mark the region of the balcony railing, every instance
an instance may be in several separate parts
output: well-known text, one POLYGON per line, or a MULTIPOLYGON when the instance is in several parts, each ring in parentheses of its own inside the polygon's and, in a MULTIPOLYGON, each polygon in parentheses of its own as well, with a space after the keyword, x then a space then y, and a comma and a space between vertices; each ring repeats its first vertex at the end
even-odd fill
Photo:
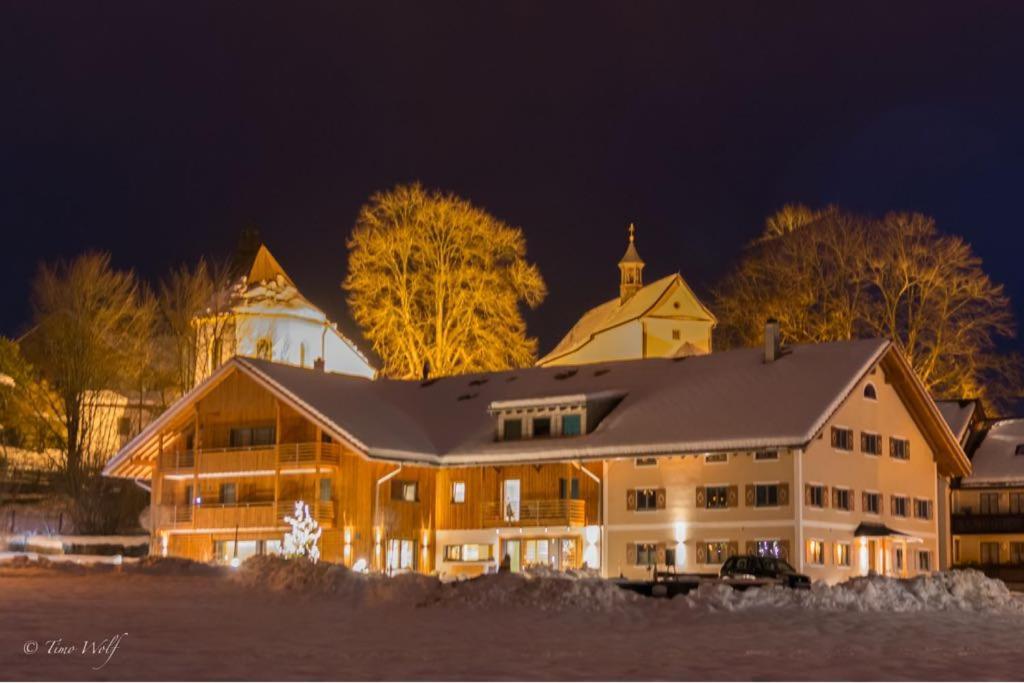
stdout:
MULTIPOLYGON (((294 501, 278 501, 277 506, 273 500, 230 503, 204 503, 197 505, 164 505, 159 507, 159 525, 166 528, 227 529, 262 527, 287 527, 283 517, 294 514, 294 501)), ((309 504, 310 512, 321 526, 328 527, 333 526, 334 516, 334 501, 323 501, 309 504)))
MULTIPOLYGON (((340 461, 341 452, 339 444, 307 442, 276 445, 199 449, 198 454, 198 472, 216 473, 270 471, 279 468, 290 468, 322 464, 337 465, 340 461)), ((160 470, 169 473, 191 472, 196 468, 197 452, 189 450, 163 453, 160 459, 160 470)))
POLYGON ((586 504, 584 500, 568 499, 535 499, 520 501, 517 515, 514 505, 510 506, 494 501, 483 503, 483 525, 488 527, 567 526, 584 526, 586 522, 586 504))
POLYGON ((953 534, 993 534, 1024 533, 1024 514, 972 514, 956 513, 951 516, 951 526, 953 534))

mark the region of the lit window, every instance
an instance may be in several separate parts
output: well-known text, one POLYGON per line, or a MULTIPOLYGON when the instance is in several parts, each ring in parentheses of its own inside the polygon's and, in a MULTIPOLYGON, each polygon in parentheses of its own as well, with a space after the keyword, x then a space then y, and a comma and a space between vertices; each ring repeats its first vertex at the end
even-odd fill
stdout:
POLYGON ((851 546, 847 543, 835 543, 834 548, 835 562, 836 566, 847 567, 851 566, 851 546))
POLYGON ((412 502, 418 501, 418 483, 414 481, 395 480, 392 485, 392 499, 397 501, 412 502))
POLYGON ((853 451, 853 430, 844 428, 832 427, 831 432, 831 443, 832 447, 840 450, 849 451, 853 451))
POLYGON ((907 460, 910 456, 910 444, 908 440, 894 437, 890 437, 890 456, 895 459, 907 460))
POLYGON ((728 507, 728 487, 724 486, 710 486, 706 488, 706 509, 720 509, 728 507))
POLYGON ((520 440, 522 437, 522 420, 517 418, 518 419, 505 419, 503 422, 503 440, 510 441, 520 440))
POLYGON ((807 560, 810 564, 817 565, 823 565, 825 560, 825 545, 823 541, 817 540, 809 540, 807 543, 807 560))
POLYGON ((451 499, 453 503, 465 503, 466 484, 462 481, 457 481, 452 483, 452 492, 451 499))
POLYGON ((866 432, 861 432, 861 451, 866 454, 873 455, 881 455, 882 451, 882 439, 880 435, 866 432))
POLYGON ((387 567, 389 571, 394 570, 410 570, 414 568, 414 544, 413 540, 393 539, 388 541, 387 548, 387 567))
POLYGON ((768 540, 760 540, 756 542, 755 549, 756 554, 761 557, 769 557, 781 559, 783 554, 781 541, 776 539, 770 539, 768 540))
POLYGON ((865 398, 871 400, 877 400, 877 393, 875 388, 873 384, 868 383, 865 386, 863 393, 865 398))
POLYGON ((864 512, 866 513, 878 515, 881 511, 881 496, 879 493, 871 492, 867 492, 863 494, 863 502, 864 512))
POLYGON ((319 486, 320 502, 330 502, 332 499, 332 480, 328 478, 323 478, 319 480, 319 486))
POLYGON ((636 546, 636 560, 635 564, 638 566, 651 566, 657 564, 657 548, 656 544, 650 543, 638 543, 636 546))
POLYGON ((711 542, 703 544, 706 564, 722 564, 729 556, 728 542, 711 542))
POLYGON ((578 414, 571 414, 569 415, 563 415, 561 419, 562 428, 561 426, 562 436, 574 436, 582 434, 581 423, 581 416, 578 414))

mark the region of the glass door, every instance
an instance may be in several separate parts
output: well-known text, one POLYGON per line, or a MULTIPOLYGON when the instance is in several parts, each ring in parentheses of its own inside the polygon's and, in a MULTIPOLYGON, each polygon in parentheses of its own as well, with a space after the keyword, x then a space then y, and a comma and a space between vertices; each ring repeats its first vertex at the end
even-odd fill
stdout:
POLYGON ((517 539, 515 540, 509 540, 505 541, 505 546, 504 550, 505 554, 509 556, 510 560, 510 571, 514 572, 518 572, 522 570, 521 549, 521 541, 517 539))
POLYGON ((518 522, 520 518, 520 480, 516 479, 510 479, 503 482, 503 519, 507 522, 518 522))

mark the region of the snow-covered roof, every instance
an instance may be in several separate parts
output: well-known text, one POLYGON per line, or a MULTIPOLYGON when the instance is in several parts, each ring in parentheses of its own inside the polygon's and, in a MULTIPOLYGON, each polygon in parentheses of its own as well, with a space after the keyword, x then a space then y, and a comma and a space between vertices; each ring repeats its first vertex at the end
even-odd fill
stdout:
MULTIPOLYGON (((587 311, 571 329, 552 351, 538 361, 538 365, 543 365, 548 360, 562 356, 578 349, 599 333, 640 318, 653 308, 674 284, 689 288, 678 272, 660 279, 639 289, 623 303, 618 296, 587 311)), ((713 314, 701 305, 710 320, 715 321, 713 314)))
MULTIPOLYGON (((649 359, 590 364, 577 367, 539 367, 438 378, 424 382, 386 379, 370 380, 237 356, 168 411, 169 416, 188 409, 188 404, 220 381, 221 371, 239 370, 369 458, 439 465, 458 465, 571 460, 640 455, 678 454, 802 447, 812 440, 863 377, 882 358, 906 365, 889 341, 875 339, 792 346, 790 352, 766 364, 760 349, 741 349, 675 359, 649 359), (564 396, 613 396, 621 398, 593 431, 579 436, 531 439, 509 442, 495 440, 496 420, 489 410, 490 406, 564 396)), ((919 382, 912 379, 918 409, 936 441, 944 469, 962 475, 967 469, 966 459, 919 382)), ((162 429, 162 416, 111 461, 105 471, 109 473, 162 429)), ((914 378, 909 366, 900 370, 905 378, 914 378)))
POLYGON ((1017 448, 1024 450, 1024 418, 995 421, 988 429, 972 456, 972 473, 961 482, 967 486, 993 484, 1003 485, 1013 483, 1024 484, 1024 454, 1016 455, 1017 448))
POLYGON ((962 400, 945 400, 936 402, 937 407, 956 438, 962 442, 977 408, 977 401, 966 399, 962 400))

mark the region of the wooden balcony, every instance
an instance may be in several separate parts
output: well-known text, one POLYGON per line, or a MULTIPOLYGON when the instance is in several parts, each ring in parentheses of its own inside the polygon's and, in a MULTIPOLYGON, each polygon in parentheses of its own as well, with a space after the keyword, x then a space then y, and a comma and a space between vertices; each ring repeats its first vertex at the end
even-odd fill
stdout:
POLYGON ((197 451, 164 452, 160 459, 160 470, 167 474, 195 474, 198 460, 198 473, 242 473, 271 472, 279 468, 288 469, 322 466, 335 466, 340 463, 341 451, 339 444, 307 442, 303 443, 280 444, 275 446, 259 446, 201 449, 197 451))
MULTIPOLYGON (((284 518, 294 513, 294 501, 255 501, 225 504, 217 503, 204 503, 196 506, 182 505, 167 505, 159 506, 158 523, 160 527, 168 529, 222 529, 227 530, 253 528, 288 528, 284 518)), ((323 528, 332 528, 334 520, 334 501, 309 503, 310 512, 323 528)))
POLYGON ((488 527, 523 527, 546 526, 566 526, 581 527, 586 524, 586 504, 584 500, 568 499, 535 499, 520 501, 518 519, 514 513, 510 515, 507 507, 496 501, 483 503, 483 526, 488 527))

